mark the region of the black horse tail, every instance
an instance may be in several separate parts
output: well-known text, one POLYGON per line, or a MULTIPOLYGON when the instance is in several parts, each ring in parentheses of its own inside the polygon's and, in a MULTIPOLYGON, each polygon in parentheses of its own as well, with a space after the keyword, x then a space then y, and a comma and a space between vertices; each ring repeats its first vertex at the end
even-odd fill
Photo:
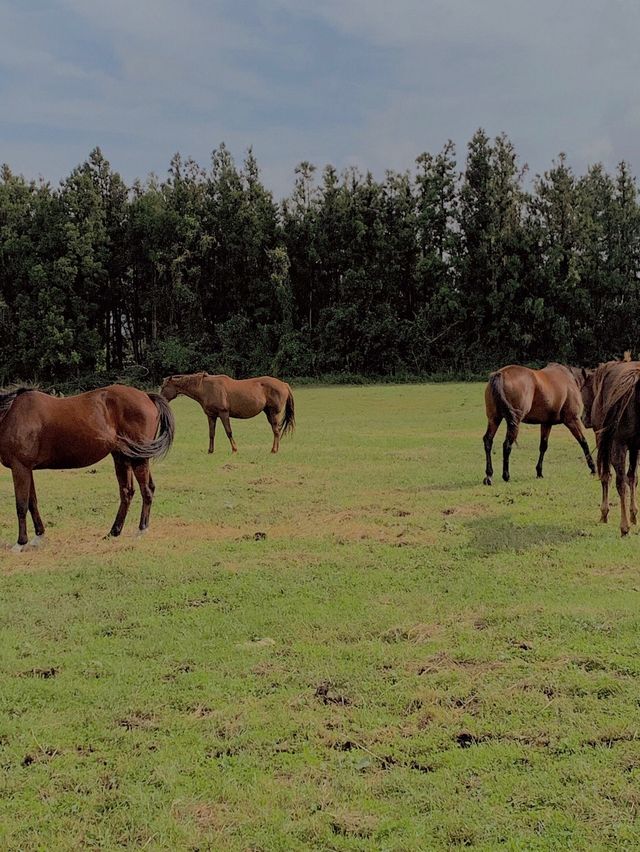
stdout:
POLYGON ((602 428, 598 431, 598 448, 597 467, 600 479, 610 471, 612 448, 622 419, 633 400, 636 407, 636 415, 640 405, 639 394, 640 388, 640 370, 633 370, 622 377, 616 388, 615 396, 605 409, 602 428))
POLYGON ((295 428, 295 413, 294 398, 291 389, 288 385, 288 394, 285 406, 285 412, 282 420, 280 424, 280 431, 282 436, 293 432, 295 428))
POLYGON ((518 414, 506 396, 504 390, 504 381, 502 371, 497 371, 490 375, 489 383, 494 401, 496 405, 497 411, 505 420, 509 431, 518 430, 519 420, 518 414))
POLYGON ((145 443, 138 443, 120 435, 119 440, 119 451, 127 458, 131 460, 158 459, 163 458, 168 452, 172 444, 175 433, 175 420, 174 415, 167 401, 161 395, 154 393, 148 393, 149 398, 154 402, 159 414, 159 421, 155 439, 145 443))

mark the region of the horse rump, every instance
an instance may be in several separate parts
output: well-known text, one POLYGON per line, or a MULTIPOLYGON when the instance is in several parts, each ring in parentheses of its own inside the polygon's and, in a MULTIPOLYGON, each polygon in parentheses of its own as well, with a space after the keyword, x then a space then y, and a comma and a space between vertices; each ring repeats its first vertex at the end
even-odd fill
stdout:
POLYGON ((118 450, 127 458, 133 461, 148 459, 159 459, 164 457, 168 452, 173 442, 175 433, 175 418, 167 400, 159 394, 151 392, 147 394, 158 410, 159 420, 155 439, 149 442, 135 442, 123 436, 119 436, 118 443, 118 450))
MULTIPOLYGON (((601 479, 610 471, 613 446, 616 440, 626 441, 630 436, 630 431, 635 434, 640 424, 640 369, 637 368, 624 373, 601 401, 602 407, 602 426, 598 433, 598 451, 597 466, 598 474, 601 479)), ((606 388, 602 387, 600 392, 604 393, 606 388)))
POLYGON ((498 414, 505 419, 509 430, 517 430, 519 422, 517 413, 506 396, 504 389, 504 377, 502 371, 498 370, 490 375, 489 382, 492 397, 498 414))

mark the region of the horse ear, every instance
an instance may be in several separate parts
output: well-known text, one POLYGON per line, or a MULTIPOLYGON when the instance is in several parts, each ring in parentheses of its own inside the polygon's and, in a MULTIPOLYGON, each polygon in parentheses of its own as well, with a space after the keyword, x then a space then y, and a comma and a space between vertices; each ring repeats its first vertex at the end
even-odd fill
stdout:
POLYGON ((623 357, 623 361, 628 362, 632 361, 631 360, 631 352, 630 350, 626 350, 623 357))

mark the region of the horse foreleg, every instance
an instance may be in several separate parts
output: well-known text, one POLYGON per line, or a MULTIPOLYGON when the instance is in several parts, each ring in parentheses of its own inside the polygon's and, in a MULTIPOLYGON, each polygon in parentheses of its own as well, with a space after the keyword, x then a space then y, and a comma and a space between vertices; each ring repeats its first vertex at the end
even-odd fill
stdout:
POLYGON ((17 542, 12 549, 13 552, 21 552, 28 543, 26 520, 27 512, 29 507, 31 483, 32 477, 31 470, 19 464, 15 464, 12 468, 12 475, 14 487, 15 501, 18 524, 18 537, 17 542))
POLYGON ((278 412, 269 408, 265 409, 265 413, 273 432, 273 443, 271 451, 273 453, 278 453, 280 442, 280 428, 278 418, 278 412))
POLYGON ((638 448, 631 448, 629 456, 629 464, 627 476, 630 493, 630 520, 632 524, 636 525, 638 512, 637 505, 637 496, 636 492, 637 486, 637 474, 638 448))
POLYGON ((238 449, 233 437, 230 421, 229 414, 228 412, 220 412, 219 415, 224 427, 227 436, 231 445, 232 452, 235 453, 239 450, 238 449))
POLYGON ((120 505, 109 535, 115 537, 119 536, 121 532, 132 500, 134 495, 133 474, 131 464, 123 455, 113 453, 113 456, 116 474, 118 481, 120 493, 120 505))
POLYGON ((499 427, 502 418, 497 418, 488 420, 487 429, 483 437, 483 441, 486 457, 486 469, 483 484, 488 485, 492 485, 493 470, 491 454, 494 437, 499 427))
POLYGON ((208 453, 211 454, 214 452, 215 432, 217 420, 217 415, 208 415, 209 429, 209 446, 208 453))
POLYGON ((587 442, 579 420, 575 419, 567 422, 565 424, 571 433, 580 445, 583 451, 587 463, 592 474, 596 474, 596 468, 587 442))
POLYGON ((149 459, 144 460, 133 464, 133 472, 138 482, 142 498, 142 508, 139 527, 139 534, 143 534, 148 529, 150 512, 155 489, 155 485, 151 477, 149 467, 149 459))
POLYGON ((35 530, 35 538, 29 543, 33 546, 39 546, 42 542, 42 537, 44 536, 45 528, 38 509, 36 490, 32 472, 31 471, 29 502, 29 511, 31 515, 35 530))
POLYGON ((539 452, 540 452, 538 462, 536 468, 537 478, 543 478, 543 460, 548 447, 548 440, 552 426, 549 424, 541 424, 541 432, 539 452))

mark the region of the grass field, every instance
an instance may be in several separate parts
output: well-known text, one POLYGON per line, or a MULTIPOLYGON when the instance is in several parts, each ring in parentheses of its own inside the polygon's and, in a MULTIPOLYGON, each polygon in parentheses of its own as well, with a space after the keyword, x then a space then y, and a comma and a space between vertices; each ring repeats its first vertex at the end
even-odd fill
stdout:
POLYGON ((9 473, 0 476, 0 586, 0 848, 15 850, 118 849, 328 850, 535 849, 628 849, 640 847, 640 538, 619 538, 617 505, 607 526, 598 525, 599 484, 589 476, 580 449, 563 427, 552 430, 544 480, 535 480, 538 430, 525 426, 511 460, 512 482, 483 487, 483 386, 452 385, 301 389, 296 392, 298 431, 270 456, 271 434, 265 418, 233 423, 240 453, 234 458, 220 429, 215 456, 207 456, 207 424, 199 407, 185 399, 176 400, 177 436, 171 455, 154 469, 158 487, 148 536, 136 540, 139 495, 120 540, 103 540, 117 509, 117 490, 110 459, 89 470, 35 474, 48 540, 43 550, 12 556, 16 527, 9 473))

